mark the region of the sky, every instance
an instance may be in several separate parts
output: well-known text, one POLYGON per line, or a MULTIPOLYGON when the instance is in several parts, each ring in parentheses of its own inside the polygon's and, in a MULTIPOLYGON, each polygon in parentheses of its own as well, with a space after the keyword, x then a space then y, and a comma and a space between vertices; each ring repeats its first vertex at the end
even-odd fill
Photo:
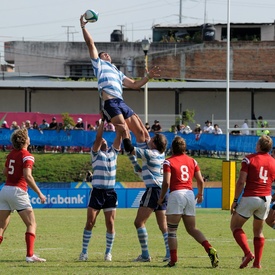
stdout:
POLYGON ((111 33, 116 29, 122 30, 125 39, 131 42, 140 41, 145 38, 150 39, 152 36, 152 26, 158 24, 176 24, 180 23, 188 25, 200 25, 204 23, 227 23, 227 11, 228 3, 230 3, 230 21, 236 23, 270 23, 275 21, 275 0, 269 0, 163 0, 93 0, 49 0, 45 1, 37 0, 2 0, 5 4, 2 3, 0 11, 0 60, 3 65, 4 62, 4 41, 83 41, 82 33, 79 24, 80 15, 84 13, 87 9, 93 9, 99 13, 99 20, 95 23, 88 23, 87 27, 96 42, 110 42, 111 33), (180 5, 181 7, 181 19, 180 16, 180 5))

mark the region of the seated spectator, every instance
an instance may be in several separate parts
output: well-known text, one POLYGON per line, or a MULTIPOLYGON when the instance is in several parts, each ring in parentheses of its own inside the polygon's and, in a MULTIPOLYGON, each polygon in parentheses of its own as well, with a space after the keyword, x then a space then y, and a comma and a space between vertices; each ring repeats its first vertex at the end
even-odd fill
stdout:
MULTIPOLYGON (((232 130, 231 133, 233 135, 240 135, 241 134, 240 130, 232 130)), ((234 128, 238 128, 240 127, 236 124, 235 123, 234 128)))
MULTIPOLYGON (((223 134, 222 129, 221 131, 221 127, 220 129, 218 124, 214 124, 214 134, 216 135, 223 134)), ((217 151, 217 157, 220 158, 220 151, 217 151)))
POLYGON ((151 128, 148 122, 146 122, 145 125, 145 127, 149 133, 151 130, 151 128))
POLYGON ((27 130, 32 129, 33 129, 33 125, 32 127, 30 120, 26 120, 25 122, 25 126, 27 130))
POLYGON ((32 128, 38 130, 39 130, 39 126, 38 126, 37 122, 33 122, 32 128))
POLYGON ((52 121, 49 125, 49 129, 53 130, 57 130, 58 128, 58 124, 55 116, 54 118, 53 116, 52 121))
MULTIPOLYGON (((193 131, 193 132, 195 135, 195 140, 198 141, 199 141, 200 137, 202 133, 201 125, 200 124, 196 124, 196 126, 193 131)), ((197 155, 200 156, 200 152, 201 154, 200 150, 191 150, 191 156, 194 156, 197 151, 197 155)))
POLYGON ((92 124, 88 124, 87 127, 87 131, 94 131, 95 129, 95 128, 92 124))
POLYGON ((84 130, 84 124, 82 118, 78 118, 76 125, 75 124, 74 129, 80 130, 84 130))
POLYGON ((157 133, 162 132, 162 128, 158 120, 155 120, 153 125, 151 127, 151 131, 155 133, 157 133))
POLYGON ((115 130, 115 126, 109 121, 108 121, 105 126, 104 129, 104 131, 110 131, 114 132, 115 130))
MULTIPOLYGON (((49 125, 45 119, 43 119, 41 124, 40 124, 38 128, 39 128, 40 132, 43 133, 43 130, 47 130, 49 127, 49 125)), ((43 151, 45 154, 46 150, 46 146, 44 145, 42 146, 38 146, 37 149, 39 151, 43 151)))
POLYGON ((13 121, 10 127, 11 131, 12 130, 20 129, 20 127, 16 121, 13 121))
POLYGON ((3 121, 1 128, 9 129, 10 128, 7 122, 8 121, 3 121))
POLYGON ((203 133, 207 133, 212 134, 214 131, 214 127, 212 126, 212 122, 211 122, 207 120, 205 123, 205 125, 203 129, 203 133))
POLYGON ((185 124, 181 124, 179 127, 180 131, 179 129, 180 133, 184 134, 188 134, 192 133, 192 129, 190 128, 191 127, 185 124))
MULTIPOLYGON (((74 129, 79 130, 84 130, 84 126, 82 118, 78 118, 76 125, 75 124, 74 129)), ((83 153, 82 147, 78 147, 79 153, 83 153)))
POLYGON ((172 125, 169 131, 175 133, 173 134, 177 134, 178 130, 176 125, 172 125))
MULTIPOLYGON (((49 125, 49 130, 58 130, 58 124, 55 116, 54 118, 53 116, 52 121, 49 125)), ((58 146, 52 146, 51 149, 52 153, 57 153, 58 149, 58 146)))
POLYGON ((40 129, 38 130, 44 130, 49 128, 49 125, 45 119, 43 119, 41 124, 40 124, 38 128, 40 129))

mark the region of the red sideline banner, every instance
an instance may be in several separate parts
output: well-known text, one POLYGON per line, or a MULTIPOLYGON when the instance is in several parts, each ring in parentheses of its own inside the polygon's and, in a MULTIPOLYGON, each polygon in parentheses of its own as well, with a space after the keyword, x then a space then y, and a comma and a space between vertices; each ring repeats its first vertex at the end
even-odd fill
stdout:
MULTIPOLYGON (((21 126, 22 122, 26 122, 26 120, 29 120, 33 125, 33 122, 37 122, 38 125, 42 124, 42 120, 45 119, 50 124, 54 116, 59 124, 59 122, 63 123, 62 116, 62 114, 52 114, 36 112, 0 112, 0 120, 2 125, 2 121, 6 121, 9 126, 11 125, 13 121, 16 121, 19 126, 21 126)), ((78 118, 82 118, 85 128, 86 129, 87 129, 87 125, 90 124, 94 126, 96 121, 100 119, 100 115, 98 114, 69 114, 69 116, 73 118, 76 124, 78 118)))

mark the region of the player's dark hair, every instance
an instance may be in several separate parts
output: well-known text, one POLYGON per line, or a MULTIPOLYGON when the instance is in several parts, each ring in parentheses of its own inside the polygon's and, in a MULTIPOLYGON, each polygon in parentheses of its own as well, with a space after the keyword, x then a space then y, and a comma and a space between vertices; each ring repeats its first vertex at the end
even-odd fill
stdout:
POLYGON ((106 52, 102 51, 98 53, 98 57, 100 58, 101 54, 105 53, 106 52))
POLYGON ((177 136, 176 136, 173 141, 172 144, 172 153, 175 155, 184 154, 186 150, 186 143, 185 139, 181 138, 183 137, 177 136))
POLYGON ((154 138, 153 142, 155 145, 157 150, 161 153, 165 152, 167 144, 167 140, 165 136, 162 134, 157 133, 154 138))

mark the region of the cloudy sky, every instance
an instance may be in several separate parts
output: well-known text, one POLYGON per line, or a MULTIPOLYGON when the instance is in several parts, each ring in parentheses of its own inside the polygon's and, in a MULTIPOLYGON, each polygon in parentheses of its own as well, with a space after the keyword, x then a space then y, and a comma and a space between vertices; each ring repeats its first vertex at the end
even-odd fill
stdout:
POLYGON ((23 40, 28 41, 83 41, 82 34, 79 25, 79 17, 88 9, 93 9, 100 13, 98 22, 88 24, 89 31, 93 34, 95 41, 102 42, 110 41, 110 35, 114 29, 119 29, 123 31, 124 37, 130 41, 136 41, 152 37, 152 26, 156 24, 176 24, 180 22, 183 24, 191 25, 207 23, 227 23, 227 3, 229 1, 231 13, 230 21, 236 23, 244 23, 259 22, 261 23, 274 22, 275 16, 275 1, 271 0, 159 0, 97 0, 93 1, 81 0, 49 0, 45 1, 37 0, 8 0, 1 6, 0 13, 0 56, 2 63, 4 54, 3 41, 23 40), (180 3, 182 7, 182 16, 180 20, 180 3))

